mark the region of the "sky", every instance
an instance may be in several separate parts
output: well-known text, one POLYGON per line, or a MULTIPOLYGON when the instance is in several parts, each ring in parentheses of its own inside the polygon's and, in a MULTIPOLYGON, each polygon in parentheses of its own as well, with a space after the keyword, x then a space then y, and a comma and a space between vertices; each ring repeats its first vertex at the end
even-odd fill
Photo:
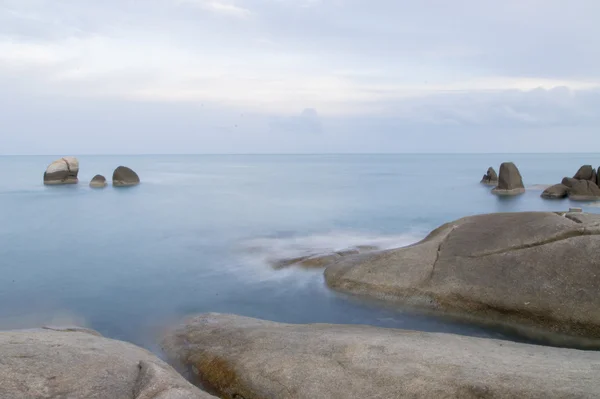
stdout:
POLYGON ((31 154, 330 153, 539 152, 600 152, 600 0, 421 0, 0 0, 0 154, 31 154))

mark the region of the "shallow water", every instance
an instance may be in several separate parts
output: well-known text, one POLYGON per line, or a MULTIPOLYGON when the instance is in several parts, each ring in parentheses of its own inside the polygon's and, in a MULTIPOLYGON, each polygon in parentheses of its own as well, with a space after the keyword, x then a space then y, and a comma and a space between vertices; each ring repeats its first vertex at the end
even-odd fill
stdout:
POLYGON ((155 350, 157 331, 187 315, 203 312, 227 312, 285 322, 355 323, 432 331, 441 331, 502 338, 503 333, 422 315, 399 311, 336 294, 324 286, 322 272, 291 269, 276 271, 268 266, 269 259, 296 256, 308 250, 343 249, 360 243, 389 247, 411 244, 442 223, 474 213, 534 210, 566 210, 570 206, 582 206, 586 211, 600 213, 599 206, 541 199, 539 186, 516 198, 498 198, 478 183, 488 166, 510 159, 520 167, 526 186, 556 183, 585 163, 600 165, 600 154, 492 154, 478 155, 151 156, 80 156, 80 184, 76 186, 46 187, 42 184, 43 171, 56 156, 0 157, 0 329, 71 323, 91 327, 110 337, 127 340, 155 350), (98 172, 110 178, 113 169, 121 163, 138 171, 143 183, 135 188, 92 190, 86 184, 98 172))

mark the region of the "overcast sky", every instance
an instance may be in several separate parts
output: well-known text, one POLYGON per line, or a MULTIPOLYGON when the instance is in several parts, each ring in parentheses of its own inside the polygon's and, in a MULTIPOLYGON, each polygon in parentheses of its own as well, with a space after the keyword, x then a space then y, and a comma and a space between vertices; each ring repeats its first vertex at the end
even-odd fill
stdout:
POLYGON ((600 152, 600 0, 420 0, 0 0, 0 154, 193 153, 489 152, 600 152))

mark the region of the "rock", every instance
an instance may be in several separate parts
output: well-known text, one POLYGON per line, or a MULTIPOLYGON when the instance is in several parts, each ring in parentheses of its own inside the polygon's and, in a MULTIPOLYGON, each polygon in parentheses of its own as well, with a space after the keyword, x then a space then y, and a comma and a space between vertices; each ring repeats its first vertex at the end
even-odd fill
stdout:
POLYGON ((494 185, 494 186, 498 184, 498 176, 496 172, 493 167, 489 167, 486 174, 483 177, 481 181, 482 184, 490 185, 494 185))
POLYGON ((558 184, 550 187, 545 190, 541 195, 542 198, 549 199, 561 199, 567 197, 570 188, 562 184, 558 184))
POLYGON ((97 175, 93 177, 90 183, 90 187, 95 188, 103 188, 107 186, 106 178, 104 176, 100 175, 97 175))
POLYGON ((571 188, 579 181, 576 179, 572 178, 564 177, 562 181, 561 180, 561 184, 569 188, 571 188))
POLYGON ((572 185, 569 190, 569 199, 576 201, 593 201, 600 200, 600 188, 594 183, 588 180, 576 180, 572 185))
POLYGON ((295 258, 285 259, 278 261, 272 262, 272 266, 276 269, 280 269, 291 266, 297 266, 309 269, 320 268, 324 268, 329 265, 334 263, 342 257, 339 253, 329 253, 327 254, 320 254, 295 258))
MULTIPOLYGON (((325 270, 326 283, 332 288, 341 291, 395 302, 403 307, 415 307, 453 316, 467 321, 509 328, 514 332, 539 340, 582 347, 600 347, 600 296, 598 292, 600 281, 600 228, 591 222, 581 223, 571 219, 569 213, 561 215, 547 212, 522 212, 478 215, 457 220, 439 227, 421 242, 408 247, 343 258, 325 270)), ((600 220, 600 215, 587 214, 591 220, 600 220)))
POLYGON ((138 176, 132 169, 122 166, 118 166, 115 170, 113 174, 113 186, 119 187, 132 186, 138 185, 141 182, 138 176))
POLYGON ((596 183, 596 172, 591 165, 585 165, 581 167, 573 177, 574 179, 581 180, 588 180, 593 182, 596 183))
POLYGON ((343 256, 347 256, 360 254, 360 252, 358 249, 354 248, 350 248, 339 251, 334 252, 338 255, 343 256))
POLYGON ((64 157, 53 162, 48 166, 44 175, 44 184, 49 185, 72 184, 78 183, 79 162, 76 157, 67 156, 69 157, 64 157))
POLYGON ((525 192, 525 190, 520 172, 514 163, 510 162, 501 163, 498 185, 491 191, 495 194, 508 196, 521 194, 525 192))
POLYGON ((600 166, 597 171, 597 180, 596 184, 600 187, 600 166))
POLYGON ((0 332, 0 398, 38 399, 45 398, 143 399, 208 399, 213 397, 202 392, 188 382, 171 367, 146 350, 131 344, 101 337, 97 332, 75 328, 49 328, 42 329, 0 332))
POLYGON ((455 335, 351 325, 295 325, 278 323, 230 315, 208 314, 193 318, 167 335, 162 345, 169 356, 189 366, 223 398, 334 399, 361 398, 434 398, 438 399, 513 398, 532 399, 595 398, 600 390, 600 352, 545 347, 504 341, 455 335))

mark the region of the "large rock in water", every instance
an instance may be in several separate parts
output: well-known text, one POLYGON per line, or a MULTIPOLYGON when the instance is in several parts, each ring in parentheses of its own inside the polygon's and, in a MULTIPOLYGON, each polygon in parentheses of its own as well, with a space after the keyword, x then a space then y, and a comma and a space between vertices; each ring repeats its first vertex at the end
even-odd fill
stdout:
POLYGON ((104 176, 100 175, 95 175, 90 182, 90 187, 95 188, 103 188, 107 186, 106 178, 104 176))
POLYGON ((498 179, 498 185, 491 191, 495 194, 500 195, 508 195, 506 196, 522 194, 525 190, 520 172, 514 163, 510 162, 501 163, 499 178, 498 179))
POLYGON ((567 197, 570 188, 562 184, 558 184, 549 187, 542 192, 541 196, 542 198, 549 199, 561 199, 567 197))
POLYGON ((481 181, 482 184, 491 185, 497 186, 498 182, 498 176, 496 172, 493 167, 489 167, 486 174, 483 177, 481 181))
POLYGON ((600 200, 600 189, 594 182, 587 180, 577 180, 570 182, 571 186, 569 189, 569 199, 576 201, 595 201, 600 200))
POLYGON ((44 175, 44 184, 49 185, 72 184, 78 183, 79 162, 76 157, 64 157, 53 162, 48 166, 44 175))
POLYGON ((69 398, 102 399, 208 399, 213 397, 202 392, 188 382, 171 367, 147 351, 128 343, 104 338, 94 331, 78 329, 38 329, 30 330, 0 332, 0 398, 13 399, 69 398))
POLYGON ((595 183, 597 178, 595 169, 590 165, 585 165, 581 167, 573 177, 574 179, 581 180, 587 180, 591 181, 595 183))
POLYGON ((600 215, 575 213, 563 215, 544 212, 522 212, 478 215, 457 220, 439 227, 421 242, 408 247, 343 258, 325 270, 326 283, 333 289, 436 311, 471 321, 506 327, 533 338, 582 347, 600 347, 600 341, 600 244, 600 215))
POLYGON ((113 186, 121 187, 128 186, 134 186, 140 183, 139 175, 131 169, 123 166, 118 166, 113 173, 113 186))
POLYGON ((560 398, 596 398, 600 392, 600 352, 553 348, 448 334, 440 334, 363 326, 315 324, 311 325, 290 325, 230 315, 209 314, 193 318, 165 338, 164 347, 168 354, 190 366, 225 399, 277 398, 292 399, 407 398, 464 399, 487 398, 551 399, 560 398))

